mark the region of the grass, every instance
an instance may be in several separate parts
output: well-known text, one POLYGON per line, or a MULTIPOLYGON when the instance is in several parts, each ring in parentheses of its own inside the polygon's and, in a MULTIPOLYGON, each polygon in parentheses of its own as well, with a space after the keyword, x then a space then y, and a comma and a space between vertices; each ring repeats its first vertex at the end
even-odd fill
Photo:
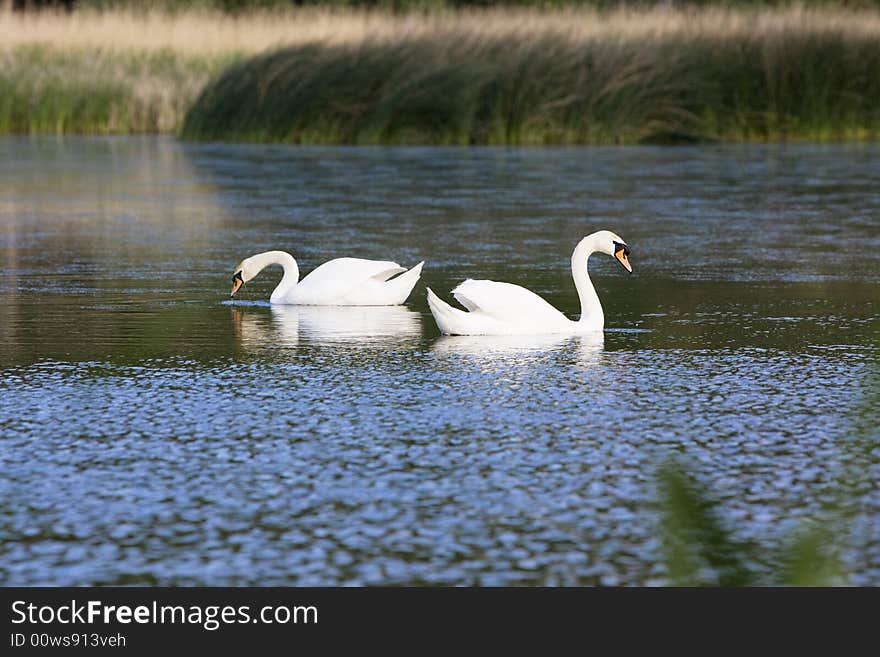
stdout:
POLYGON ((0 132, 175 132, 191 139, 308 143, 351 143, 532 144, 798 140, 873 140, 880 136, 880 11, 790 7, 778 9, 560 9, 553 11, 513 9, 393 13, 348 9, 318 9, 226 15, 217 13, 134 14, 112 13, 0 17, 0 132))
POLYGON ((671 463, 661 468, 659 477, 663 512, 663 541, 666 571, 671 584, 678 586, 818 586, 841 585, 847 583, 847 574, 841 561, 838 546, 840 539, 826 526, 802 529, 788 538, 786 544, 775 550, 765 550, 735 539, 721 518, 718 504, 706 489, 679 464, 671 463))
POLYGON ((60 50, 35 46, 23 46, 4 52, 0 51, 0 133, 77 133, 100 134, 139 133, 174 133, 179 130, 183 117, 201 90, 227 63, 210 58, 186 57, 167 51, 148 53, 109 53, 96 49, 60 50))
POLYGON ((706 487, 679 462, 668 461, 658 471, 664 559, 665 570, 671 584, 687 586, 836 586, 849 584, 853 573, 870 569, 869 546, 860 538, 853 543, 853 530, 860 521, 872 522, 876 511, 869 506, 872 492, 876 489, 880 443, 880 369, 871 373, 859 412, 853 419, 852 432, 840 446, 840 459, 836 465, 836 487, 831 499, 824 502, 819 516, 803 523, 785 539, 784 544, 774 549, 764 548, 738 540, 722 517, 721 506, 706 487))

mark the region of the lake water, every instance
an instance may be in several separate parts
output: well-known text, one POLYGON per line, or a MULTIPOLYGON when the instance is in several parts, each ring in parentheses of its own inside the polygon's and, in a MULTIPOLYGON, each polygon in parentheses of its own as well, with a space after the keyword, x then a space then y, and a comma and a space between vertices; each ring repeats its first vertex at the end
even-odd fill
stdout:
MULTIPOLYGON (((737 538, 773 552, 799 530, 825 521, 854 439, 879 425, 870 397, 880 363, 880 145, 527 149, 455 148, 308 148, 182 144, 169 139, 0 139, 0 580, 5 584, 253 584, 650 584, 666 582, 658 522, 656 466, 672 457, 682 459, 715 495, 724 521, 737 538), (575 338, 440 338, 424 301, 426 283, 443 297, 465 276, 523 283, 572 316, 579 310, 568 263, 579 238, 603 227, 619 233, 632 246, 632 277, 607 257, 592 257, 591 272, 607 314, 604 341, 575 338), (370 309, 271 308, 266 301, 281 272, 268 269, 229 303, 230 274, 243 257, 272 248, 293 252, 304 273, 330 258, 346 255, 427 264, 406 307, 370 309)), ((880 502, 877 448, 861 463, 873 484, 863 489, 850 530, 838 536, 856 584, 880 585, 880 502)))

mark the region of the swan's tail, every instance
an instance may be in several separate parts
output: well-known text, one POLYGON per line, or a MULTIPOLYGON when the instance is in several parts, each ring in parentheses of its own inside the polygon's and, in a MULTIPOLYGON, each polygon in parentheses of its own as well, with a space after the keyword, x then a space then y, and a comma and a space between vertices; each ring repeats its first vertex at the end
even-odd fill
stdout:
POLYGON ((454 335, 460 333, 460 321, 467 318, 468 313, 451 306, 438 297, 430 288, 427 288, 427 300, 429 308, 434 318, 441 333, 447 335, 454 335))
POLYGON ((403 304, 409 296, 420 277, 424 262, 424 260, 407 271, 386 282, 393 305, 403 304))

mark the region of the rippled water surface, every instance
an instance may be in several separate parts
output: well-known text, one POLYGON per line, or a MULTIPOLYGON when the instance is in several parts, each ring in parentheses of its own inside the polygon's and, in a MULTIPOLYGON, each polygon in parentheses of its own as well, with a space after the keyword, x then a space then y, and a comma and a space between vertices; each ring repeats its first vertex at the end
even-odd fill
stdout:
MULTIPOLYGON (((880 302, 880 146, 833 146, 570 149, 300 148, 180 144, 166 139, 2 139, 0 143, 0 579, 5 584, 647 584, 664 582, 655 471, 666 458, 682 458, 718 498, 724 520, 739 539, 773 550, 797 530, 820 522, 835 498, 852 439, 877 429, 877 409, 869 402, 880 360, 877 318, 880 302), (605 338, 440 338, 423 298, 426 283, 443 296, 464 277, 503 279, 528 286, 571 315, 579 312, 568 259, 579 237, 601 228, 612 228, 632 246, 633 277, 605 257, 593 257, 590 268, 607 315, 605 338), (397 308, 274 308, 265 303, 281 272, 268 270, 245 287, 241 300, 227 301, 232 268, 242 257, 271 248, 291 251, 304 271, 341 254, 427 265, 408 305, 397 308)), ((875 483, 857 502, 859 513, 844 537, 853 583, 880 585, 880 504, 876 447, 865 463, 875 483)))

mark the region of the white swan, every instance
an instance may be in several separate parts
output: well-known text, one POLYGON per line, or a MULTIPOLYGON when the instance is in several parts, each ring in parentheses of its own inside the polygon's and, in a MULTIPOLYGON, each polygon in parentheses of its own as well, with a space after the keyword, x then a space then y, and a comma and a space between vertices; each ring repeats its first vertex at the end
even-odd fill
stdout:
POLYGON ((270 297, 271 304, 361 306, 399 305, 405 302, 419 278, 424 261, 409 270, 393 262, 368 260, 355 258, 340 258, 329 261, 319 266, 300 281, 297 263, 291 254, 281 251, 269 251, 246 258, 234 269, 232 290, 230 296, 234 296, 243 284, 254 278, 259 272, 269 265, 281 265, 285 273, 270 297))
POLYGON ((630 249, 620 237, 609 231, 599 231, 582 239, 572 254, 572 272, 581 305, 581 315, 578 321, 571 320, 538 295, 520 286, 487 280, 466 280, 452 291, 453 295, 468 311, 457 309, 442 301, 431 289, 427 289, 428 305, 442 334, 453 335, 514 335, 564 333, 571 334, 601 331, 604 326, 604 316, 601 304, 588 275, 588 257, 596 251, 614 257, 628 272, 633 273, 629 260, 630 249))

